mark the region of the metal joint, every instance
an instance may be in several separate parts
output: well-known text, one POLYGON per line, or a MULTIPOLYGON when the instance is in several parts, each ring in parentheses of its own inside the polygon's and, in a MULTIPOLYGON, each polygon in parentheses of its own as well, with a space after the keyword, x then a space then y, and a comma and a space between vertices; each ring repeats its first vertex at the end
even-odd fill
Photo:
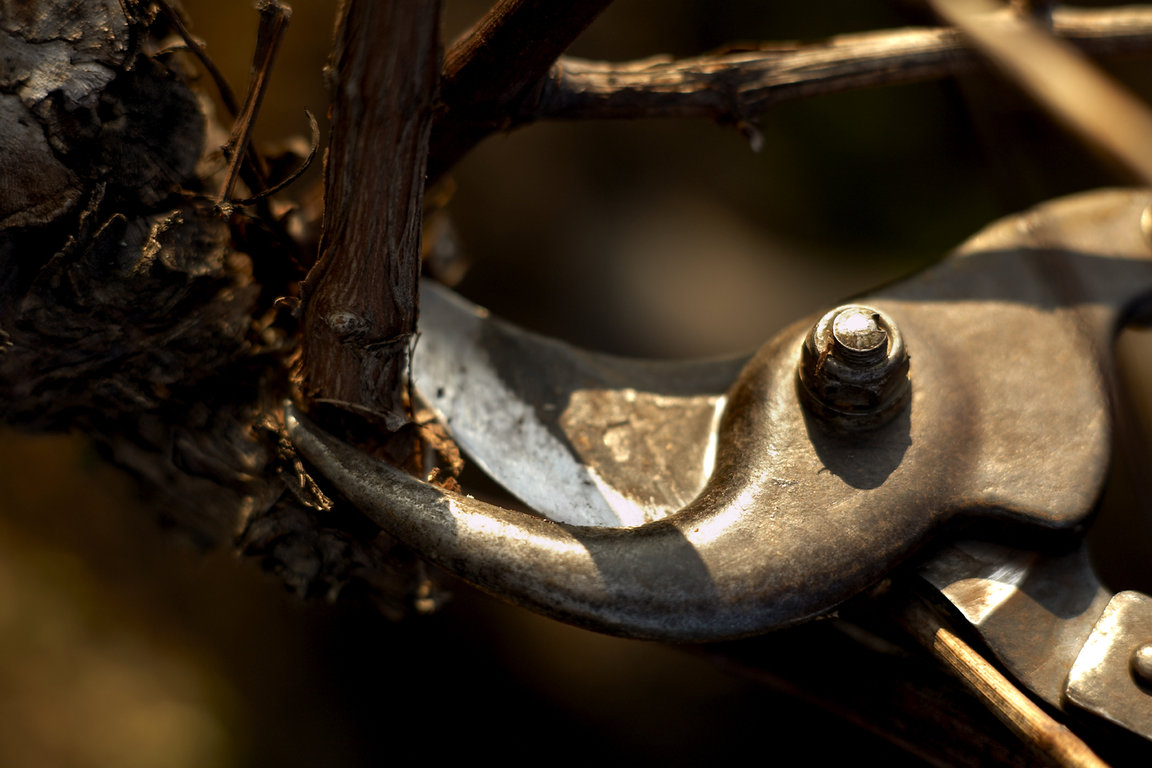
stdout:
POLYGON ((877 309, 861 305, 845 305, 828 312, 813 327, 803 344, 798 372, 799 390, 806 407, 825 423, 849 430, 872 429, 887 423, 907 404, 911 389, 908 377, 909 358, 900 330, 889 316, 877 309))

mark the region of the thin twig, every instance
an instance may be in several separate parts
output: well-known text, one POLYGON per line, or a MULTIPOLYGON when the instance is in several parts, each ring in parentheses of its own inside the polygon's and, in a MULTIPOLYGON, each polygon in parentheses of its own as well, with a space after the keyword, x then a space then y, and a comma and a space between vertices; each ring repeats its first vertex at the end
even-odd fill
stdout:
POLYGON ((452 45, 446 54, 441 91, 443 110, 436 120, 430 145, 429 179, 433 180, 470 150, 478 141, 502 125, 510 112, 517 111, 521 102, 532 97, 550 68, 583 30, 610 4, 612 0, 575 0, 559 3, 554 0, 499 0, 478 22, 452 45))
MULTIPOLYGON (((533 93, 534 98, 508 104, 501 115, 488 114, 471 126, 457 126, 457 132, 469 132, 473 143, 489 133, 544 119, 626 119, 679 117, 707 118, 737 125, 754 119, 775 104, 800 98, 866 88, 920 82, 968 72, 985 65, 982 57, 957 31, 947 28, 909 28, 837 36, 815 44, 771 44, 682 59, 663 56, 623 63, 597 62, 562 56, 533 93)), ((1106 57, 1152 52, 1152 5, 1102 9, 1054 9, 1052 32, 1093 56, 1106 57)))
POLYGON ((236 206, 246 206, 264 200, 281 191, 297 180, 311 166, 314 161, 320 145, 320 131, 318 122, 313 114, 305 108, 305 114, 310 124, 310 132, 309 151, 296 168, 279 181, 274 182, 262 191, 245 199, 229 201, 236 206))
MULTIPOLYGON (((528 119, 638 118, 645 117, 705 117, 729 121, 759 115, 775 104, 801 98, 863 88, 910 83, 955 75, 982 66, 982 56, 954 30, 943 28, 911 28, 838 36, 816 44, 779 45, 680 60, 663 57, 617 64, 563 58, 552 71, 534 110, 511 117, 514 123, 528 119)), ((1061 9, 1054 13, 1053 32, 1094 56, 1109 56, 1152 51, 1152 6, 1102 10, 1061 9)))
POLYGON ((257 154, 250 146, 250 136, 270 79, 273 64, 285 31, 292 14, 291 8, 277 0, 261 0, 258 8, 260 19, 249 87, 244 104, 233 125, 233 129, 225 148, 225 153, 230 156, 230 164, 218 200, 222 205, 230 198, 245 158, 249 163, 261 189, 266 186, 265 175, 257 154))

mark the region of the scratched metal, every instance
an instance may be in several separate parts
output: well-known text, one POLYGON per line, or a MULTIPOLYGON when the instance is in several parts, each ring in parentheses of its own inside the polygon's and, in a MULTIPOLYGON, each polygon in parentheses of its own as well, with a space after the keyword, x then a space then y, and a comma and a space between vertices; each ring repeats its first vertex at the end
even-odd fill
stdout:
MULTIPOLYGON (((887 314, 901 328, 910 357, 911 401, 893 420, 875 430, 849 435, 827 429, 800 404, 795 376, 801 344, 816 317, 799 322, 766 344, 733 382, 717 434, 714 471, 698 497, 667 518, 628 529, 580 527, 488 507, 404 477, 297 418, 289 430, 302 455, 375 520, 439 564, 509 599, 575 623, 621 634, 672 640, 712 640, 753 634, 818 616, 874 583, 936 535, 975 519, 1019 528, 1076 529, 1086 522, 1102 485, 1109 460, 1111 341, 1117 325, 1152 288, 1152 265, 1138 222, 1151 198, 1146 192, 1112 190, 1063 199, 993 225, 937 266, 859 300, 887 314)), ((548 357, 513 349, 520 402, 533 404, 532 383, 564 361, 563 349, 548 357)), ((516 337, 479 330, 470 337, 481 351, 516 337)), ((503 450, 530 468, 536 466, 530 446, 504 443, 503 450)), ((577 357, 572 368, 593 365, 577 357)))
MULTIPOLYGON (((1083 545, 1063 554, 1046 554, 1015 549, 992 543, 964 540, 944 547, 919 572, 957 608, 963 617, 976 629, 992 652, 1019 681, 1053 707, 1063 709, 1068 674, 1112 595, 1100 584, 1083 545)), ((1152 696, 1146 704, 1152 706, 1152 696)))
POLYGON ((1152 598, 1139 592, 1125 591, 1114 596, 1096 625, 1071 670, 1068 685, 1068 698, 1074 704, 1103 717, 1148 739, 1152 739, 1152 686, 1136 681, 1132 664, 1133 653, 1152 642, 1152 598))
POLYGON ((703 487, 715 459, 715 434, 726 391, 748 357, 684 362, 641 361, 587 352, 499 321, 442 286, 426 280, 422 285, 419 340, 413 359, 413 381, 418 393, 472 461, 530 507, 555 520, 580 525, 635 526, 661 518, 687 504, 703 487))

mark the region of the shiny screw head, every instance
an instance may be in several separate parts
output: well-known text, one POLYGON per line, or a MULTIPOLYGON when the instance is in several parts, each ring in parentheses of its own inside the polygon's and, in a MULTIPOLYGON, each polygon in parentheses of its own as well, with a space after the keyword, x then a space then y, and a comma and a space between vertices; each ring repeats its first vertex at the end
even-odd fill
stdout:
POLYGON ((1130 662, 1132 673, 1137 680, 1147 686, 1152 686, 1152 643, 1145 643, 1133 652, 1130 662))
POLYGON ((909 361, 901 333, 892 319, 877 309, 860 305, 841 306, 824 315, 814 326, 804 341, 798 373, 800 395, 808 410, 828 424, 847 429, 873 429, 887 422, 903 409, 909 400, 910 388, 908 379, 909 361))
POLYGON ((878 313, 866 307, 850 306, 838 312, 832 323, 833 354, 838 358, 855 366, 871 366, 880 363, 886 358, 888 350, 888 334, 880 322, 878 313))

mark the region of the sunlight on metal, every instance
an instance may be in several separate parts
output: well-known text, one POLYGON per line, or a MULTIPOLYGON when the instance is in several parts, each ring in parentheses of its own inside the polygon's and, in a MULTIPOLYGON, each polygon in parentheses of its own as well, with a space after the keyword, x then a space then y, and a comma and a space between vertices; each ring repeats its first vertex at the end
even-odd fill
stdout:
MULTIPOLYGON (((609 483, 592 467, 587 467, 586 471, 601 495, 618 518, 618 522, 612 526, 627 527, 633 527, 642 525, 652 519, 657 519, 664 516, 662 510, 654 504, 646 505, 639 503, 619 492, 609 483)), ((556 512, 550 512, 545 515, 551 519, 558 519, 556 512)))
POLYGON ((707 478, 711 476, 715 467, 717 453, 719 425, 728 401, 727 395, 717 398, 704 454, 703 471, 703 477, 707 478))

